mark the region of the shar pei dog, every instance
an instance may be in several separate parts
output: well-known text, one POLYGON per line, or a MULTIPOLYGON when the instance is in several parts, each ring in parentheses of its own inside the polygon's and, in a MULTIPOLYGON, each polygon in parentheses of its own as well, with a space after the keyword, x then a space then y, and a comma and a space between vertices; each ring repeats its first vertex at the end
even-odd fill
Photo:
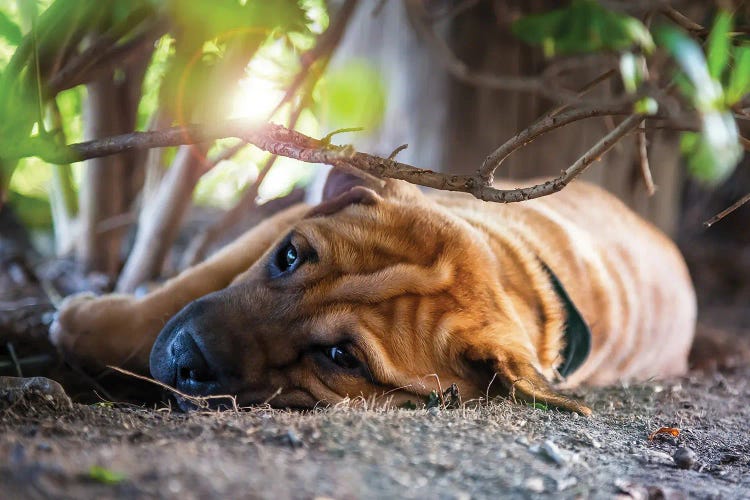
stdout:
POLYGON ((408 183, 390 180, 370 186, 334 169, 318 206, 296 205, 269 218, 197 266, 188 269, 144 297, 117 295, 68 297, 51 329, 51 339, 70 357, 87 366, 117 365, 150 375, 190 396, 232 395, 241 406, 264 402, 279 407, 303 408, 357 397, 393 405, 417 401, 438 388, 456 384, 464 400, 504 395, 585 414, 592 410, 563 391, 583 383, 598 385, 683 374, 695 328, 696 298, 684 260, 672 241, 610 194, 595 186, 578 181, 555 195, 515 204, 491 204, 455 192, 427 195, 408 183))

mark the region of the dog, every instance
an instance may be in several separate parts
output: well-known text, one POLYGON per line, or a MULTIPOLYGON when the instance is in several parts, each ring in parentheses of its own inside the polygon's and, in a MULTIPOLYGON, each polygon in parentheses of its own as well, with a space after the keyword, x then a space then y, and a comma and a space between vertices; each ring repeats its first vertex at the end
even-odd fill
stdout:
POLYGON ((561 391, 586 383, 596 385, 684 374, 696 320, 696 297, 686 266, 678 249, 667 237, 603 189, 578 181, 553 196, 507 205, 482 202, 464 194, 440 192, 428 195, 404 181, 367 182, 334 169, 326 184, 322 201, 318 206, 296 205, 272 216, 200 264, 183 272, 143 298, 114 294, 100 297, 74 296, 65 301, 50 331, 51 338, 67 355, 86 365, 115 365, 146 373, 149 367, 153 378, 190 396, 233 395, 240 406, 264 402, 276 407, 308 408, 358 398, 396 405, 417 401, 433 391, 456 384, 464 400, 502 395, 589 415, 590 407, 561 391))

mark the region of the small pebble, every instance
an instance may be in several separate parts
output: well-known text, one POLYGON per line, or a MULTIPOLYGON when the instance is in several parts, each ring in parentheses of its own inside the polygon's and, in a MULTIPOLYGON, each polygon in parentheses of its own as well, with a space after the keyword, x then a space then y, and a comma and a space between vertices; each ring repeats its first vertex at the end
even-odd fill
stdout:
POLYGON ((301 448, 304 444, 302 440, 293 430, 289 429, 286 434, 287 439, 292 448, 296 449, 297 448, 301 448))
POLYGON ((532 477, 527 479, 524 484, 527 490, 537 493, 543 493, 545 490, 543 478, 538 476, 532 477))
POLYGON ((545 440, 542 445, 541 448, 545 455, 559 466, 563 466, 567 463, 567 459, 560 450, 555 443, 550 440, 545 440))
POLYGON ((695 463, 696 459, 696 455, 694 451, 686 447, 682 447, 677 449, 673 456, 674 461, 677 466, 682 469, 690 469, 695 463))

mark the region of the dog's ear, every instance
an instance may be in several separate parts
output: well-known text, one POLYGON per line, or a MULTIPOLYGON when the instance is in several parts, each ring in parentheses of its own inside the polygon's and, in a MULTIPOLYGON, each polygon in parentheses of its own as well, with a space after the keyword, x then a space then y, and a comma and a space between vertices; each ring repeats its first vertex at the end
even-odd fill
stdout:
POLYGON ((415 201, 424 197, 418 187, 408 182, 394 179, 374 179, 367 181, 362 178, 345 171, 334 167, 329 173, 322 194, 322 202, 334 199, 345 193, 355 187, 359 186, 371 189, 383 198, 410 200, 415 201))
POLYGON ((502 391, 514 400, 520 399, 529 403, 540 403, 588 416, 592 413, 591 409, 580 402, 557 392, 550 384, 543 374, 539 372, 530 359, 524 354, 493 346, 488 346, 484 348, 470 348, 466 354, 466 360, 480 383, 485 383, 488 395, 496 395, 502 391))
POLYGON ((313 208, 308 212, 307 217, 325 216, 333 214, 352 204, 373 205, 382 199, 374 190, 370 188, 364 180, 356 176, 335 168, 330 171, 323 190, 323 194, 321 203, 313 208))
POLYGON ((330 201, 349 191, 356 186, 369 187, 363 179, 338 168, 332 168, 329 173, 324 186, 322 194, 322 202, 330 201))

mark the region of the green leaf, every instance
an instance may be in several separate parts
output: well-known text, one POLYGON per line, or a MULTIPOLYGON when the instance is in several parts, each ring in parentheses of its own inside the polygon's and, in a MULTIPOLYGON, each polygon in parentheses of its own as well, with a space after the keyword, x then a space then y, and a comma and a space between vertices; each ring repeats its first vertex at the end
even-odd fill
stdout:
POLYGON ((369 131, 376 129, 383 121, 385 112, 386 94, 385 86, 380 73, 367 63, 363 61, 351 61, 344 66, 330 71, 326 77, 320 81, 315 90, 315 96, 318 107, 318 114, 328 127, 342 128, 355 126, 364 128, 369 131))
POLYGON ((728 84, 725 89, 726 99, 727 103, 731 105, 739 101, 746 94, 750 91, 750 44, 745 46, 737 47, 734 52, 734 67, 730 75, 728 84))
POLYGON ((637 101, 634 105, 633 111, 638 114, 649 115, 655 114, 658 110, 658 102, 654 99, 650 97, 644 97, 637 101))
POLYGON ((4 38, 9 43, 14 46, 19 45, 23 38, 20 28, 4 13, 0 10, 0 37, 4 38))
POLYGON ((113 471, 100 466, 94 465, 89 470, 88 475, 91 480, 105 484, 117 484, 125 480, 127 478, 124 474, 113 471))
POLYGON ((662 26, 656 30, 656 38, 659 45, 665 48, 676 61, 680 68, 691 84, 690 90, 684 89, 687 96, 691 98, 693 104, 700 113, 724 109, 724 103, 723 92, 720 83, 711 76, 701 47, 690 37, 680 30, 670 26, 662 26))
POLYGON ((620 72, 626 92, 633 94, 636 91, 643 79, 642 65, 642 61, 631 52, 624 52, 620 58, 620 72))
POLYGON ((33 229, 48 230, 52 227, 51 207, 49 201, 46 199, 35 196, 29 196, 11 190, 8 195, 10 204, 18 215, 25 227, 33 229))
POLYGON ((710 185, 717 185, 729 177, 742 157, 744 152, 742 147, 739 143, 736 123, 731 113, 721 113, 715 112, 703 115, 703 125, 700 133, 692 132, 685 132, 681 134, 680 143, 681 152, 688 162, 688 170, 695 179, 710 185))
POLYGON ((707 42, 707 58, 709 74, 715 79, 720 81, 723 73, 729 61, 730 56, 731 38, 729 34, 733 23, 732 15, 725 11, 720 11, 715 20, 707 42))
POLYGON ((573 0, 569 6, 541 14, 528 15, 515 22, 512 27, 513 34, 529 44, 542 45, 546 55, 583 53, 607 50, 626 50, 636 45, 647 52, 653 51, 654 44, 648 29, 637 19, 627 15, 608 10, 594 0, 573 0))

